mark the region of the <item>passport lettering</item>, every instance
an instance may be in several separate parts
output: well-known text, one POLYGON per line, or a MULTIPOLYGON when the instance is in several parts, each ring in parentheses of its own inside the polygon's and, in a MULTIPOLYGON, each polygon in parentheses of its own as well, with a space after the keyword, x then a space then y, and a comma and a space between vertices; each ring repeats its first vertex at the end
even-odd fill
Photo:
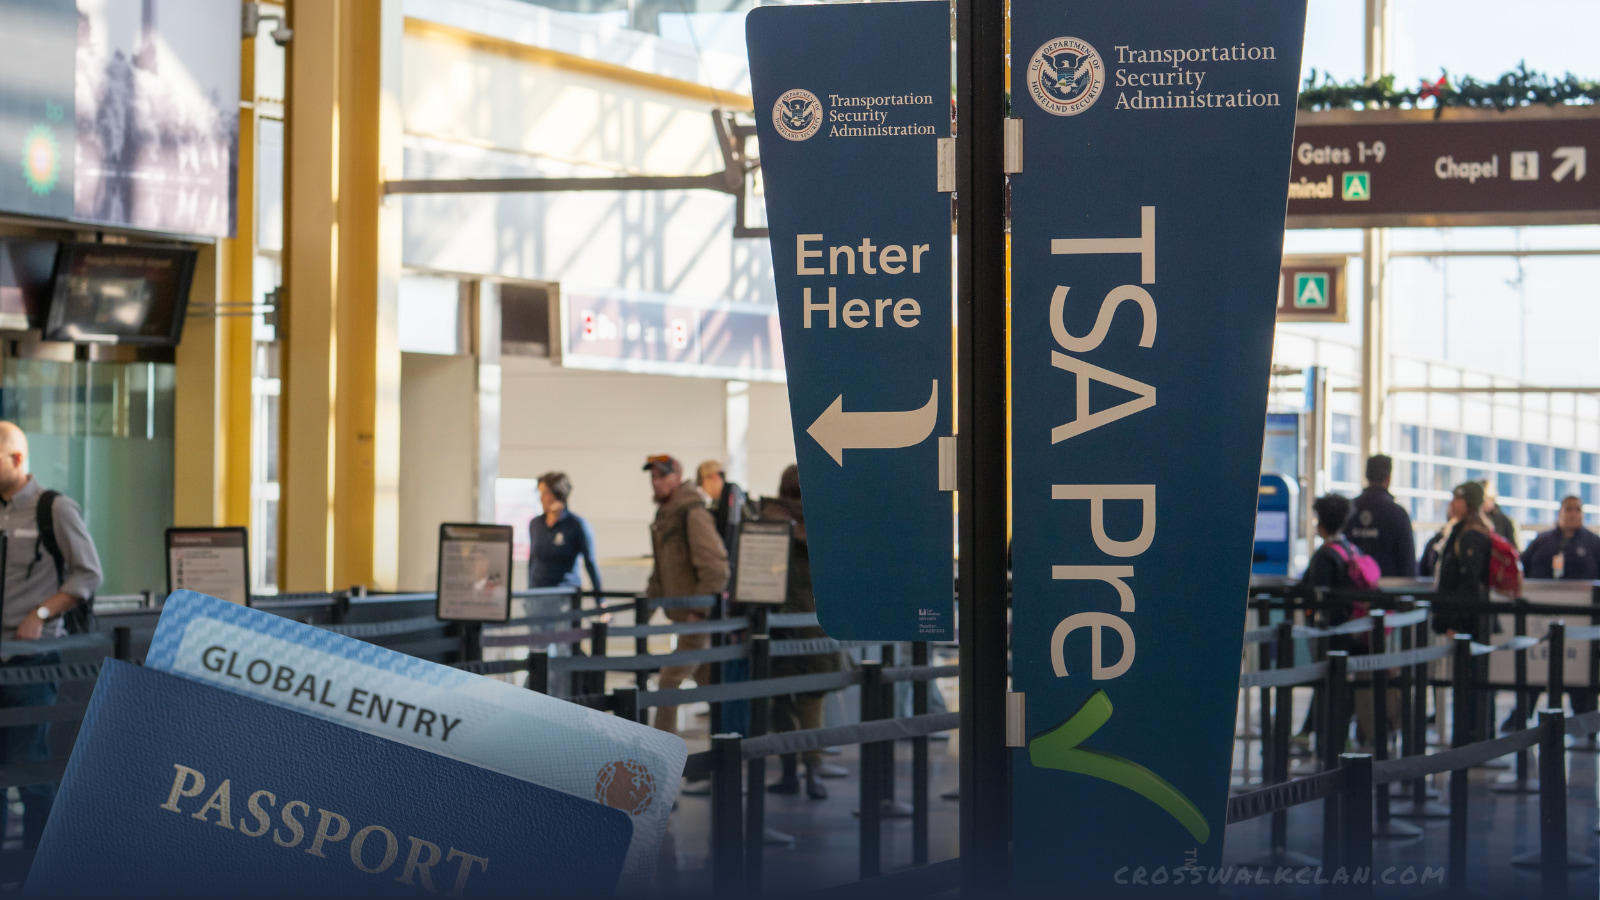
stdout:
MULTIPOLYGON (((271 832, 273 843, 289 851, 306 841, 307 826, 311 825, 311 804, 297 799, 284 803, 279 811, 280 827, 274 827, 271 812, 277 805, 277 795, 266 789, 254 790, 245 801, 245 814, 234 819, 231 779, 224 779, 193 813, 179 805, 181 800, 198 797, 206 790, 207 778, 199 770, 174 763, 175 774, 168 797, 159 808, 231 830, 251 838, 261 838, 271 832)), ((313 835, 304 852, 325 859, 330 846, 349 839, 348 851, 351 862, 360 872, 381 877, 396 867, 402 845, 394 832, 381 824, 365 825, 351 834, 351 823, 344 815, 318 807, 313 835)), ((433 877, 434 866, 443 866, 446 878, 454 868, 454 880, 449 896, 461 897, 474 870, 488 872, 489 859, 451 847, 443 855, 438 844, 407 834, 408 850, 395 881, 437 893, 433 877)))
POLYGON ((213 644, 201 654, 201 663, 207 670, 260 686, 270 686, 275 692, 333 709, 340 709, 347 714, 374 720, 386 725, 394 718, 394 727, 404 731, 409 723, 412 733, 447 742, 452 732, 464 719, 392 698, 385 698, 375 692, 354 687, 345 692, 330 679, 312 672, 298 672, 291 666, 278 664, 261 657, 240 661, 240 651, 213 644))

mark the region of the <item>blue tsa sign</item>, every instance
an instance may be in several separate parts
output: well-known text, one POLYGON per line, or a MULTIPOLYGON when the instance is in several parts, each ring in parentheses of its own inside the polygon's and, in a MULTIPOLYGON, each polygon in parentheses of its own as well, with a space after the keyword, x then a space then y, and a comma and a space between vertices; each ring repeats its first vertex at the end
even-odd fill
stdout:
POLYGON ((953 637, 952 494, 941 490, 940 445, 951 434, 952 336, 950 196, 938 191, 938 138, 948 136, 950 118, 949 5, 942 2, 757 7, 747 18, 747 39, 786 371, 819 621, 830 635, 844 640, 926 640, 953 637))
POLYGON ((1087 897, 1148 889, 1133 885, 1207 884, 1219 877, 1245 606, 1253 539, 1305 7, 1303 0, 1101 0, 1065 5, 1045 0, 1012 0, 1013 114, 1024 118, 1025 168, 1012 181, 1013 560, 1013 689, 1025 695, 1026 745, 1014 755, 1014 861, 1017 891, 1058 891, 1065 876, 1087 897))

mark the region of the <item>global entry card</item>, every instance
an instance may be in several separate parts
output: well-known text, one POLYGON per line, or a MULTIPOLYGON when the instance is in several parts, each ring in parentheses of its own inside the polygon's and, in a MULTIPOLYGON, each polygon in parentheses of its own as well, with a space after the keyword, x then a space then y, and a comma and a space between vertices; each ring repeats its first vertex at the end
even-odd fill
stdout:
POLYGON ((167 599, 145 663, 148 667, 217 686, 381 737, 623 810, 631 816, 633 832, 618 890, 627 894, 647 889, 688 751, 680 738, 611 715, 281 617, 189 591, 177 591, 167 599))

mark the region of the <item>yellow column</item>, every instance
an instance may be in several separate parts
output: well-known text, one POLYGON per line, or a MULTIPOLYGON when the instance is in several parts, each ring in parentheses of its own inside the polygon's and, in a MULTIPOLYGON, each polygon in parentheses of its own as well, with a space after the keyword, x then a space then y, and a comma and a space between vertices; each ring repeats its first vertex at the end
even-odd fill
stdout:
MULTIPOLYGON (((174 524, 181 526, 250 525, 251 321, 247 316, 190 315, 176 356, 175 433, 181 436, 174 449, 174 524)), ((255 245, 254 221, 255 123, 253 109, 241 108, 238 143, 235 237, 201 249, 190 294, 193 307, 220 311, 216 304, 246 304, 252 302, 252 267, 255 245)), ((254 40, 244 40, 241 58, 241 99, 254 100, 254 40)))
POLYGON ((397 346, 398 212, 383 201, 382 184, 389 171, 399 172, 398 69, 400 7, 392 0, 297 0, 289 6, 293 34, 288 69, 285 272, 288 298, 281 401, 280 586, 287 591, 327 590, 358 584, 389 588, 395 581, 398 460, 399 355, 397 346))

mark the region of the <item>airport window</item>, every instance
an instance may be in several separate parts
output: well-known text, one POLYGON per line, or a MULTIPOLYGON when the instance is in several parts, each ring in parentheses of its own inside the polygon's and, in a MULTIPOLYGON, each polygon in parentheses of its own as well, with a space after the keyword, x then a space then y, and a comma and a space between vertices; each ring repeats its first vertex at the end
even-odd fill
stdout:
POLYGON ((1420 427, 1415 425, 1400 425, 1400 450, 1407 452, 1416 453, 1420 452, 1420 427))
POLYGON ((1496 488, 1499 496, 1504 497, 1516 496, 1515 483, 1515 475, 1505 472, 1501 472, 1496 475, 1497 483, 1496 488))
POLYGON ((1342 414, 1335 414, 1331 415, 1330 443, 1340 445, 1353 446, 1355 442, 1353 435, 1353 416, 1342 414))
POLYGON ((1497 444, 1497 462, 1506 465, 1520 465, 1519 452, 1521 444, 1515 441, 1499 440, 1497 444))
POLYGON ((1436 465, 1434 469, 1434 486, 1436 490, 1447 491, 1453 490, 1456 485, 1460 483, 1459 476, 1459 470, 1452 466, 1436 465))
POLYGON ((1406 483, 1407 486, 1414 487, 1422 487, 1421 464, 1416 461, 1412 461, 1409 465, 1409 479, 1406 483))
POLYGON ((1530 500, 1541 500, 1550 499, 1548 495, 1549 479, 1541 476, 1531 476, 1526 479, 1526 498, 1530 500))
POLYGON ((1526 465, 1531 468, 1547 468, 1548 458, 1548 447, 1529 443, 1526 447, 1526 465))
POLYGON ((1470 468, 1466 470, 1466 476, 1465 480, 1470 481, 1485 481, 1488 477, 1486 471, 1482 469, 1470 468))
POLYGON ((1332 457, 1332 470, 1331 477, 1334 482, 1355 483, 1355 475, 1354 454, 1342 452, 1333 452, 1332 457))
POLYGON ((461 331, 461 282, 453 278, 406 275, 399 280, 399 346, 402 351, 451 355, 462 352, 461 331))
POLYGON ((1475 435, 1466 435, 1466 455, 1468 459, 1476 461, 1488 461, 1488 449, 1489 439, 1483 436, 1475 435))
POLYGON ((1554 448, 1552 451, 1552 463, 1551 468, 1556 470, 1565 472, 1572 471, 1572 451, 1562 448, 1554 448))
POLYGON ((1592 483, 1585 483, 1580 486, 1580 496, 1584 505, 1590 505, 1595 503, 1596 485, 1592 483))
POLYGON ((1460 435, 1449 431, 1435 429, 1434 434, 1434 455, 1444 457, 1461 457, 1460 435))
POLYGON ((1568 496, 1577 495, 1577 486, 1576 482, 1565 479, 1556 479, 1553 484, 1553 493, 1551 499, 1555 500, 1559 502, 1568 496))
POLYGON ((1588 452, 1580 453, 1580 470, 1582 474, 1588 475, 1592 475, 1596 474, 1596 460, 1597 454, 1588 452))

